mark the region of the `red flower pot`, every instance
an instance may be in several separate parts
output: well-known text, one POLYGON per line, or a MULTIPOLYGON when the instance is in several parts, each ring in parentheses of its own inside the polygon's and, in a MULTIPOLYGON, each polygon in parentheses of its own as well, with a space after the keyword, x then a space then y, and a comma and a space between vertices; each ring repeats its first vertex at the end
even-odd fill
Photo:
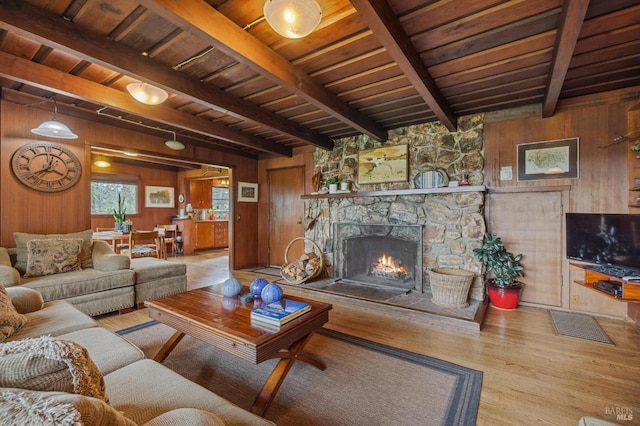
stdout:
POLYGON ((513 310, 519 305, 521 291, 523 287, 523 283, 517 283, 516 285, 504 287, 498 286, 488 281, 487 288, 490 302, 498 309, 513 310))

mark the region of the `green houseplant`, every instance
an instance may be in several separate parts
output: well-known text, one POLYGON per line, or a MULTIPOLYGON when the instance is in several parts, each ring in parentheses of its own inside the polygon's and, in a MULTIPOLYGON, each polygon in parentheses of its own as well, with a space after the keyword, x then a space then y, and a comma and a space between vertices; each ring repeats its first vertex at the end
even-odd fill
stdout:
POLYGON ((489 233, 485 233, 484 242, 482 246, 473 250, 474 254, 484 267, 487 274, 492 274, 485 281, 490 300, 493 305, 499 308, 506 309, 515 309, 519 302, 523 283, 516 279, 524 276, 523 267, 520 262, 522 258, 522 254, 515 255, 506 250, 503 242, 500 237, 492 237, 489 233))
POLYGON ((126 219, 125 197, 122 197, 120 193, 118 195, 118 201, 117 206, 118 207, 114 208, 113 215, 115 223, 115 227, 116 231, 122 231, 122 225, 126 219))
POLYGON ((330 194, 331 193, 336 193, 337 191, 337 185, 339 181, 337 177, 336 176, 332 176, 332 177, 327 178, 325 182, 329 189, 330 194))

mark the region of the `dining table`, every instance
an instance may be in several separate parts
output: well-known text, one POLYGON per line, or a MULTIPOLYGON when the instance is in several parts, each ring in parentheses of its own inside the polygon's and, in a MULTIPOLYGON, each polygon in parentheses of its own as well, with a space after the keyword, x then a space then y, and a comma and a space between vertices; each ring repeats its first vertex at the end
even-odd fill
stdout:
POLYGON ((117 246, 118 244, 127 243, 129 240, 129 232, 113 231, 97 231, 93 232, 92 239, 97 240, 105 241, 111 244, 112 248, 114 252, 118 253, 117 246))

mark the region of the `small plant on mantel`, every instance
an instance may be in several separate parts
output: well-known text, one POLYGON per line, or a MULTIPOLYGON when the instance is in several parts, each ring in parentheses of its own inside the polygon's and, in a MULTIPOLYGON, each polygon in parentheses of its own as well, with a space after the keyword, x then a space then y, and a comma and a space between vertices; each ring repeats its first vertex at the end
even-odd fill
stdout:
POLYGON ((338 179, 336 176, 333 176, 326 179, 326 184, 329 185, 333 184, 337 184, 339 180, 338 179))
POLYGON ((492 274, 485 280, 490 300, 494 306, 504 309, 514 309, 518 304, 523 283, 516 279, 524 276, 524 268, 521 264, 522 254, 514 255, 505 248, 503 242, 500 237, 492 237, 489 233, 485 233, 484 244, 480 247, 473 250, 475 256, 482 264, 487 274, 492 274))

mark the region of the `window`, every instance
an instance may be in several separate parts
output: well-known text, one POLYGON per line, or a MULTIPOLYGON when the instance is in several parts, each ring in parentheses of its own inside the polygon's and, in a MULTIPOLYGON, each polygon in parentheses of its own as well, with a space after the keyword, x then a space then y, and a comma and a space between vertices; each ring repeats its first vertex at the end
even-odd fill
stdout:
POLYGON ((104 174, 93 174, 91 184, 91 215, 110 215, 117 206, 118 198, 118 194, 124 197, 124 201, 127 215, 138 214, 138 179, 134 176, 123 176, 104 174))
POLYGON ((227 214, 229 210, 229 187, 217 187, 213 186, 212 189, 212 207, 216 214, 221 213, 227 214))

